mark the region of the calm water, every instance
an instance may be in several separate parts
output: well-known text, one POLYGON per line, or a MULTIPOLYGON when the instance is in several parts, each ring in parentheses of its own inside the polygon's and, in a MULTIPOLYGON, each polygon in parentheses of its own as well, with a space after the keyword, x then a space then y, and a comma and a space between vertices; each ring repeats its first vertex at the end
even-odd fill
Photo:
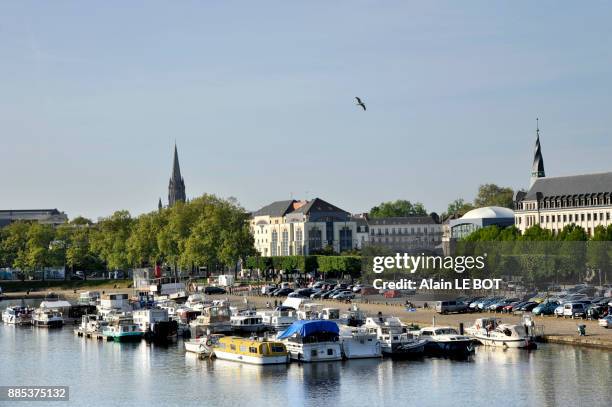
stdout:
MULTIPOLYGON (((345 406, 409 404, 423 406, 527 406, 609 406, 612 399, 612 352, 556 345, 543 345, 536 351, 478 349, 472 360, 463 362, 440 359, 425 359, 421 361, 359 360, 321 364, 259 367, 229 362, 201 360, 183 351, 182 343, 165 348, 147 345, 143 342, 135 344, 102 343, 73 336, 71 327, 55 330, 18 327, 0 324, 0 385, 70 385, 70 402, 50 405, 95 406, 184 406, 188 405, 225 406, 272 406, 289 404, 295 406, 345 406)), ((44 402, 18 402, 18 406, 34 405, 40 407, 44 402)))

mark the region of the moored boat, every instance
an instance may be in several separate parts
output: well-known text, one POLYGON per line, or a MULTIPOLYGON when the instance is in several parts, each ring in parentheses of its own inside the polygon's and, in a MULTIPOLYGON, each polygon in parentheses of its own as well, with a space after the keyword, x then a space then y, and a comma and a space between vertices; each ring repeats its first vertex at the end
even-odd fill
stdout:
POLYGON ((109 340, 113 340, 116 342, 129 342, 140 341, 143 336, 143 332, 139 330, 138 326, 133 322, 132 318, 120 317, 111 322, 102 329, 102 335, 106 337, 109 340))
POLYGON ((461 358, 468 356, 474 349, 472 345, 472 339, 464 335, 460 335, 454 328, 446 326, 434 326, 422 328, 419 333, 419 338, 426 340, 425 349, 426 354, 434 356, 441 356, 461 358))
POLYGON ((214 356, 219 359, 259 365, 284 364, 289 362, 289 358, 287 350, 284 344, 278 341, 271 341, 248 338, 232 337, 221 337, 213 347, 214 356))
POLYGON ((184 347, 187 352, 195 353, 199 355, 211 355, 213 352, 213 346, 218 343, 219 339, 225 335, 219 334, 212 334, 210 335, 184 341, 184 347))
POLYGON ((236 315, 231 316, 230 321, 233 331, 243 333, 256 333, 264 331, 266 328, 263 322, 263 318, 254 311, 252 310, 247 310, 240 312, 236 315))
POLYGON ((7 324, 22 325, 30 325, 32 322, 32 320, 34 309, 29 307, 23 306, 10 306, 5 309, 2 314, 2 321, 7 324))
POLYGON ((62 316, 61 312, 55 309, 39 308, 34 311, 32 319, 32 325, 37 327, 52 328, 57 328, 62 327, 64 322, 62 316))
POLYGON ((375 318, 371 317, 366 318, 366 322, 363 326, 368 332, 375 335, 380 342, 383 355, 397 359, 418 357, 423 355, 427 341, 419 338, 415 338, 412 333, 408 331, 407 327, 396 317, 385 317, 379 316, 375 318))
POLYGON ((158 308, 134 310, 132 316, 135 323, 143 334, 145 340, 160 343, 164 343, 176 341, 178 337, 178 322, 169 318, 168 309, 158 308))
POLYGON ((189 323, 192 330, 192 337, 198 337, 204 335, 215 333, 232 333, 232 327, 230 321, 231 315, 229 307, 226 305, 213 305, 203 309, 200 315, 189 323))
POLYGON ((376 334, 368 332, 367 328, 359 327, 345 326, 340 326, 340 332, 339 339, 341 346, 343 356, 347 359, 373 358, 382 356, 381 344, 376 334))
POLYGON ((534 338, 529 335, 523 325, 503 324, 499 324, 495 329, 484 332, 479 332, 473 335, 480 343, 486 346, 490 346, 508 348, 518 348, 533 349, 537 348, 534 338))
POLYGON ((298 320, 284 331, 280 333, 277 337, 286 347, 292 359, 303 362, 336 361, 342 359, 341 347, 339 341, 339 328, 336 322, 324 320, 298 320))

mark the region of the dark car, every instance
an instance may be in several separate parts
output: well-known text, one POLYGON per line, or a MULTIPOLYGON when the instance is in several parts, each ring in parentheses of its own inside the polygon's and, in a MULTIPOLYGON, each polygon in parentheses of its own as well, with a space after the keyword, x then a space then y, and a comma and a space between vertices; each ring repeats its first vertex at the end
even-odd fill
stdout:
POLYGON ((283 289, 276 290, 272 295, 276 297, 285 296, 293 292, 294 290, 290 288, 281 288, 283 289))
POLYGON ((212 286, 207 286, 209 287, 205 287, 204 292, 206 294, 226 294, 226 290, 220 287, 212 286))
POLYGON ((533 310, 538 304, 537 302, 527 302, 526 304, 522 305, 519 309, 520 311, 529 312, 533 310))

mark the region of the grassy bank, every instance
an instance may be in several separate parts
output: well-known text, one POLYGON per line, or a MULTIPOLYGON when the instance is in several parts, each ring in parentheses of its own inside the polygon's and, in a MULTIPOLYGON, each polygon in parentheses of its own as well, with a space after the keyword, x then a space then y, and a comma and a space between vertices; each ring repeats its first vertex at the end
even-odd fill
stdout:
POLYGON ((5 293, 14 292, 35 291, 68 290, 76 289, 81 290, 104 288, 111 288, 115 286, 118 288, 131 288, 132 280, 97 279, 95 280, 89 280, 85 281, 81 280, 76 281, 66 280, 49 280, 43 281, 39 280, 31 281, 0 281, 0 286, 5 293))

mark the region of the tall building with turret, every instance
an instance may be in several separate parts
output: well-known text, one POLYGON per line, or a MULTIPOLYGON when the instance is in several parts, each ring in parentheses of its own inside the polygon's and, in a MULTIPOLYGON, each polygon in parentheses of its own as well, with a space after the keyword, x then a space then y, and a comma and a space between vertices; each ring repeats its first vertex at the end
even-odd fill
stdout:
POLYGON ((536 134, 536 139, 534 157, 532 168, 530 187, 533 186, 537 179, 545 177, 544 162, 542 154, 539 136, 539 124, 537 119, 536 134))
POLYGON ((536 131, 536 142, 531 177, 530 187, 528 191, 517 191, 514 198, 515 226, 522 232, 532 226, 536 225, 549 230, 554 234, 560 233, 565 226, 573 224, 581 227, 586 231, 587 235, 592 236, 597 226, 602 226, 606 227, 612 224, 612 172, 564 176, 546 177, 539 138, 539 125, 536 131))
POLYGON ((186 200, 185 186, 183 177, 181 175, 179 162, 177 148, 175 143, 172 174, 169 181, 168 194, 168 202, 169 206, 173 206, 176 202, 180 201, 185 202, 186 200))

